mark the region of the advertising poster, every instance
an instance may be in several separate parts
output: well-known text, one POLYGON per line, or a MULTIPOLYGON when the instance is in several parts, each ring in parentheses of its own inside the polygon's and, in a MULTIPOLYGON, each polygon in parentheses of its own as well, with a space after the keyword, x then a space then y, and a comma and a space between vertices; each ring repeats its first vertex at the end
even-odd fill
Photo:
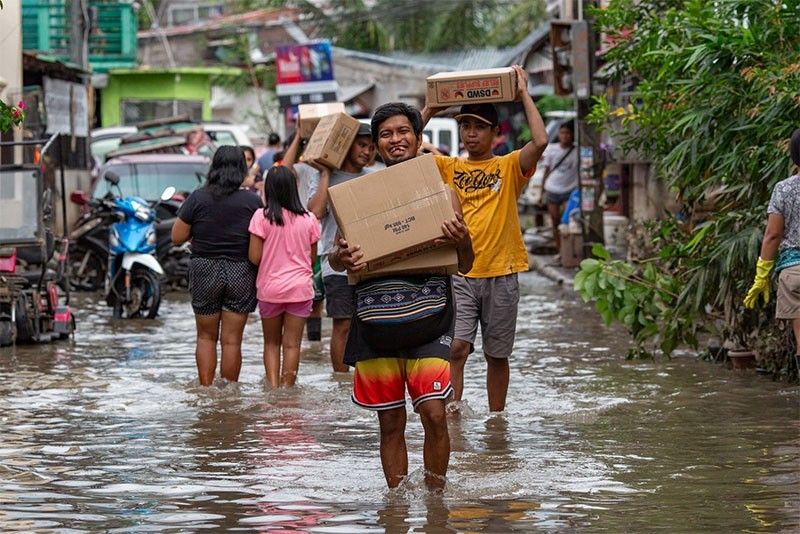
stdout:
POLYGON ((310 43, 279 46, 276 50, 276 68, 277 82, 276 91, 282 108, 286 108, 303 103, 318 103, 335 101, 338 85, 334 78, 332 49, 330 41, 319 41, 310 43))

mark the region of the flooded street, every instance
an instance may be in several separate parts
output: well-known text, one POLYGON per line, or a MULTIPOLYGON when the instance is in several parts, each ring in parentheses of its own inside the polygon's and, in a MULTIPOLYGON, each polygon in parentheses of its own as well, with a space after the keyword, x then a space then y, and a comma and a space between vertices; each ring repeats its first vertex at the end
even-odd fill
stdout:
POLYGON ((749 373, 742 373, 687 357, 657 363, 625 361, 627 338, 623 332, 604 328, 595 314, 572 293, 530 273, 521 276, 522 300, 507 412, 492 416, 487 411, 483 357, 473 355, 467 365, 464 415, 450 424, 452 452, 447 491, 442 496, 426 495, 422 481, 422 431, 418 416, 409 416, 410 479, 399 490, 387 491, 380 466, 376 416, 351 404, 349 377, 331 374, 326 352, 330 322, 324 321, 323 343, 305 343, 297 388, 267 392, 261 360, 262 332, 254 314, 246 330, 241 383, 198 388, 194 360, 194 326, 187 295, 170 293, 156 321, 114 322, 92 294, 73 298, 79 325, 74 342, 0 350, 0 530, 119 531, 229 531, 388 532, 633 531, 788 532, 800 530, 800 389, 749 373))

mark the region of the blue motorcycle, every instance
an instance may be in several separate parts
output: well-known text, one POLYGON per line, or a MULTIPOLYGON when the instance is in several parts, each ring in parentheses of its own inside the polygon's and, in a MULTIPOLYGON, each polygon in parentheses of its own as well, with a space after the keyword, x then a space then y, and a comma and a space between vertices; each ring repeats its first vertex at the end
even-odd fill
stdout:
MULTIPOLYGON (((113 308, 113 318, 141 318, 154 319, 157 315, 161 300, 161 277, 165 272, 156 257, 156 210, 145 200, 134 196, 124 197, 114 197, 105 200, 117 215, 118 221, 110 226, 108 267, 106 271, 105 287, 106 303, 113 308)), ((175 187, 167 187, 161 196, 162 201, 172 198, 175 193, 175 187)), ((118 188, 119 177, 111 173, 107 173, 105 179, 118 188)))

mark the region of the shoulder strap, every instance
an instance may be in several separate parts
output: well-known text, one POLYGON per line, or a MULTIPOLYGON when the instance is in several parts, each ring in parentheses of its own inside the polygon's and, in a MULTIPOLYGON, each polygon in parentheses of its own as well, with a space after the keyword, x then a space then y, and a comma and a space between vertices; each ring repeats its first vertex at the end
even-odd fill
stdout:
POLYGON ((557 169, 565 160, 572 152, 574 150, 575 146, 573 145, 566 154, 563 155, 550 171, 551 173, 557 169))

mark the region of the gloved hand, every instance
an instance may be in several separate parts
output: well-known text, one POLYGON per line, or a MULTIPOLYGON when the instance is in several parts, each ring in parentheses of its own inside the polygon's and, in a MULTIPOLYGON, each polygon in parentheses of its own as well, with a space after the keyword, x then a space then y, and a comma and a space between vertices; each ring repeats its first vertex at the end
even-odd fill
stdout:
POLYGON ((775 262, 774 260, 766 260, 759 258, 757 264, 756 275, 752 286, 748 292, 744 300, 745 307, 750 309, 754 308, 757 302, 759 295, 763 295, 765 304, 769 302, 770 297, 769 276, 775 262))

